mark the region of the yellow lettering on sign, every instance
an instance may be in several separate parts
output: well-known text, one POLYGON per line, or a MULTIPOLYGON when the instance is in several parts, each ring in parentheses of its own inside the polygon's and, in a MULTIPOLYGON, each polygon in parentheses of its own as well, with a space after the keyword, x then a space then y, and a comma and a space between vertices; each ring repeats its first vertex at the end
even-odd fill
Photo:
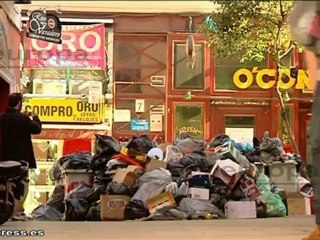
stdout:
POLYGON ((28 99, 22 104, 25 106, 25 110, 30 112, 34 112, 38 114, 42 122, 63 122, 94 123, 98 123, 102 122, 104 111, 104 107, 100 104, 93 104, 86 102, 84 102, 79 99, 61 99, 31 98, 33 99, 28 99))
POLYGON ((273 87, 275 83, 275 80, 272 80, 268 82, 264 82, 263 78, 264 76, 275 77, 276 73, 277 72, 273 69, 264 69, 259 71, 258 72, 256 78, 257 85, 261 88, 264 89, 269 89, 273 87))
MULTIPOLYGON (((253 83, 254 79, 253 73, 257 73, 255 80, 258 86, 262 89, 268 89, 272 88, 275 84, 277 80, 270 80, 267 82, 264 81, 263 76, 268 76, 271 78, 276 77, 276 69, 263 69, 259 70, 255 67, 252 71, 243 68, 236 71, 233 77, 233 81, 236 87, 240 89, 246 89, 250 87, 253 83), (246 80, 241 82, 240 78, 241 76, 245 76, 246 80)), ((289 69, 280 69, 279 74, 277 85, 279 88, 287 90, 295 86, 296 89, 307 90, 311 90, 311 82, 306 72, 302 70, 299 70, 297 80, 291 77, 289 69), (288 80, 289 81, 284 81, 286 75, 288 80)))
POLYGON ((297 83, 295 87, 296 89, 305 90, 303 89, 312 90, 311 81, 307 74, 307 72, 302 70, 299 70, 298 72, 298 76, 297 83))
POLYGON ((296 79, 290 77, 290 70, 288 69, 281 69, 279 72, 279 78, 277 86, 281 89, 285 89, 286 90, 291 88, 295 85, 296 81, 296 79), (284 79, 286 75, 288 80, 289 78, 289 81, 287 82, 283 82, 283 77, 284 79))
POLYGON ((253 81, 253 77, 252 72, 247 69, 240 69, 234 74, 233 79, 234 83, 238 88, 243 89, 249 88, 252 85, 253 81), (246 81, 244 82, 241 81, 240 78, 242 75, 246 77, 246 81))

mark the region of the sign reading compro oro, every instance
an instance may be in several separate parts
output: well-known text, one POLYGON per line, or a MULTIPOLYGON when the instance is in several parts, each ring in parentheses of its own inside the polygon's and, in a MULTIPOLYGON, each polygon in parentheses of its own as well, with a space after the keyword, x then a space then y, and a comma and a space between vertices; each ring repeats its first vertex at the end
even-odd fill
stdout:
POLYGON ((84 102, 79 99, 52 99, 35 98, 31 99, 27 99, 24 103, 24 110, 30 112, 34 112, 38 114, 42 122, 61 122, 68 123, 66 122, 79 123, 98 123, 102 122, 103 110, 103 103, 92 104, 84 102))

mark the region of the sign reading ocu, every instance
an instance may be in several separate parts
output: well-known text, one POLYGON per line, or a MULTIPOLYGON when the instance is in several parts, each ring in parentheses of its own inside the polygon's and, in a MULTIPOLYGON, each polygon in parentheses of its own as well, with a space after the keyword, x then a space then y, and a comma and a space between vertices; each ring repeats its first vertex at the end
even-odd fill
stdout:
POLYGON ((311 82, 305 70, 298 70, 297 79, 290 77, 290 69, 280 69, 279 74, 278 81, 274 80, 278 72, 274 69, 264 69, 258 70, 256 67, 251 70, 243 68, 236 71, 233 77, 233 81, 236 87, 242 89, 246 89, 252 86, 253 82, 256 81, 257 85, 262 89, 269 89, 275 86, 275 85, 281 89, 286 89, 284 90, 290 89, 294 87, 301 90, 311 90, 311 82), (254 79, 254 74, 256 75, 254 79))

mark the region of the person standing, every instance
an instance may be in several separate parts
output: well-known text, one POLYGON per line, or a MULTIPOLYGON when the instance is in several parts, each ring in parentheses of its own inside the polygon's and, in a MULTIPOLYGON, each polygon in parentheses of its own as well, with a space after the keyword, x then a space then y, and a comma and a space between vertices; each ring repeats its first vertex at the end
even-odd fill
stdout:
MULTIPOLYGON (((36 161, 34 155, 33 147, 31 137, 32 134, 40 134, 42 130, 42 125, 38 116, 34 113, 21 113, 23 96, 19 93, 14 93, 8 96, 8 107, 6 111, 0 115, 0 122, 1 152, 0 161, 23 161, 28 163, 28 169, 36 169, 37 167, 36 161)), ((27 196, 28 192, 29 179, 28 178, 28 170, 27 168, 21 179, 17 180, 13 189, 15 204, 13 219, 22 220, 25 218, 23 204, 27 196)))
POLYGON ((294 9, 289 18, 289 23, 291 27, 291 31, 293 36, 297 42, 307 49, 303 53, 314 93, 314 100, 312 108, 311 135, 311 139, 313 162, 313 166, 312 183, 314 188, 316 217, 316 223, 317 227, 315 229, 305 240, 320 240, 320 1, 297 1, 294 9))

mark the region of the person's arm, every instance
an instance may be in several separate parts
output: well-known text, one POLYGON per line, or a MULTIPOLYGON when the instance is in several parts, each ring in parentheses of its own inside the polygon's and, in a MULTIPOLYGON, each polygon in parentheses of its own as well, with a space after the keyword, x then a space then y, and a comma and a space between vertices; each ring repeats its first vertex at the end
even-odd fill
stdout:
POLYGON ((40 134, 42 130, 42 126, 41 122, 39 118, 36 114, 33 114, 32 116, 32 120, 29 118, 28 117, 27 128, 30 134, 40 134))

